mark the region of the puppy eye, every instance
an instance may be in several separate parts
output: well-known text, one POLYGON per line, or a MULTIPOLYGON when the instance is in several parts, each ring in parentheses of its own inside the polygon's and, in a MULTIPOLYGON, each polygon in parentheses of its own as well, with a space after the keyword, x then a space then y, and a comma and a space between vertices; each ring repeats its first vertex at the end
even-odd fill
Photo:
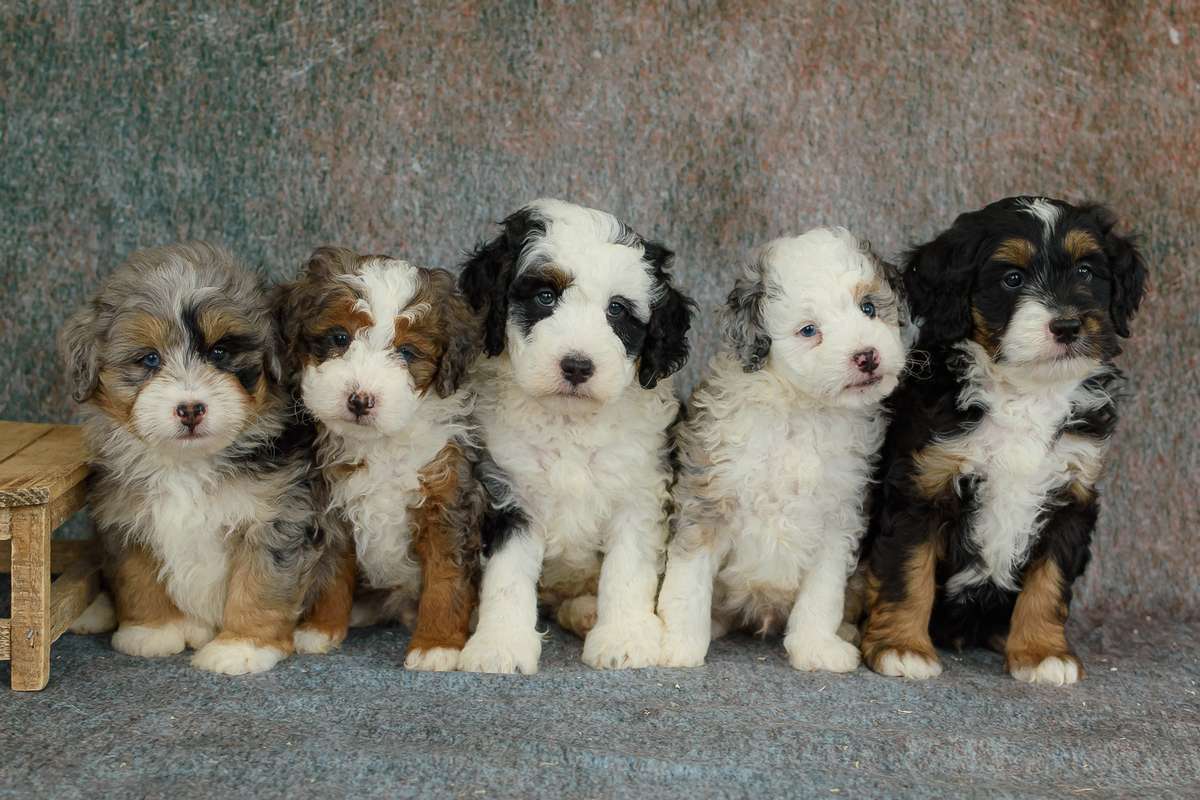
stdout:
POLYGON ((1024 284, 1024 276, 1019 270, 1011 270, 1006 272, 1002 279, 1005 286, 1009 288, 1017 288, 1024 284))
POLYGON ((215 346, 208 352, 208 358, 211 363, 216 364, 220 364, 224 362, 228 359, 228 352, 226 348, 221 346, 215 346))
POLYGON ((418 349, 410 345, 405 344, 396 348, 396 351, 406 363, 410 363, 422 357, 422 352, 418 349))
POLYGON ((623 304, 618 301, 611 301, 607 308, 607 316, 614 319, 622 317, 628 312, 628 308, 623 304))
POLYGON ((557 296, 554 291, 547 289, 543 289, 535 294, 535 299, 538 304, 544 307, 552 307, 557 302, 557 296))
POLYGON ((1085 264, 1081 264, 1076 267, 1076 274, 1083 280, 1090 280, 1093 274, 1091 268, 1085 264))
POLYGON ((139 359, 140 364, 147 369, 152 370, 157 370, 161 365, 161 357, 159 353, 153 351, 146 354, 139 359))
POLYGON ((869 301, 861 303, 860 308, 865 315, 869 318, 874 319, 877 314, 877 310, 875 304, 869 301))
POLYGON ((798 333, 801 337, 808 338, 814 337, 817 334, 818 330, 816 326, 812 324, 808 324, 799 329, 798 333))
POLYGON ((350 335, 345 330, 337 329, 327 334, 326 339, 329 345, 338 349, 344 349, 348 347, 350 343, 350 335))

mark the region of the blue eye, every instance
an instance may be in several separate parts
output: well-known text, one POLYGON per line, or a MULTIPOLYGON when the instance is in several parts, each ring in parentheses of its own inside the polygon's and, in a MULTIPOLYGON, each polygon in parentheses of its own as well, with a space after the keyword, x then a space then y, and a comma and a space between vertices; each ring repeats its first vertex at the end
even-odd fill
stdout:
POLYGON ((405 344, 398 347, 397 352, 406 363, 411 363, 421 357, 421 352, 413 346, 405 344))
POLYGON ((874 319, 877 314, 877 310, 875 304, 869 301, 861 303, 860 308, 865 315, 869 318, 874 319))
POLYGON ((809 324, 801 328, 800 328, 798 332, 801 337, 810 338, 816 335, 818 331, 817 327, 813 324, 809 324))
POLYGON ((557 296, 552 290, 544 289, 535 294, 535 299, 538 304, 545 307, 550 307, 556 304, 557 296))
POLYGON ((156 352, 150 352, 143 356, 140 360, 141 365, 150 370, 157 370, 161 365, 161 356, 156 352))
POLYGON ((1003 277, 1003 282, 1006 287, 1011 288, 1017 288, 1024 284, 1024 276, 1019 270, 1009 270, 1003 277))
POLYGON ((627 307, 618 301, 612 301, 607 308, 607 315, 611 318, 618 318, 626 314, 628 311, 627 307))

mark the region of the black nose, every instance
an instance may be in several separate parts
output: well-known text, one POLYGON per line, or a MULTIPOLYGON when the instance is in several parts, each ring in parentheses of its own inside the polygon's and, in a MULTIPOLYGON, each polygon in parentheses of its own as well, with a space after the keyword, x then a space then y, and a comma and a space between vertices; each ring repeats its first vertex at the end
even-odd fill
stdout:
POLYGON ((855 353, 850 359, 861 372, 869 374, 875 371, 879 366, 879 352, 874 348, 869 348, 855 353))
POLYGON ((572 385, 578 385, 587 381, 595 373, 594 364, 591 359, 575 354, 570 354, 561 359, 560 366, 564 378, 572 385))
POLYGON ((361 417, 369 413, 369 411, 375 407, 375 398, 370 394, 362 391, 358 391, 349 396, 347 402, 347 406, 356 418, 361 417))
POLYGON ((1049 329, 1059 343, 1068 344, 1075 340, 1082 328, 1082 321, 1076 318, 1058 318, 1053 320, 1049 324, 1049 329))
POLYGON ((181 403, 175 408, 175 413, 185 427, 192 431, 199 425, 206 412, 206 406, 202 403, 181 403))

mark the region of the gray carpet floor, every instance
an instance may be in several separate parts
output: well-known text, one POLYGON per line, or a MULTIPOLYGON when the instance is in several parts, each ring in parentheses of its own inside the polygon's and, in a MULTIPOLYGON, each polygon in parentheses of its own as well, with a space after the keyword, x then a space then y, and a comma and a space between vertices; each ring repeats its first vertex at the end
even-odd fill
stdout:
POLYGON ((556 629, 547 638, 540 674, 530 677, 406 673, 399 665, 407 635, 399 628, 356 630, 337 655, 294 657, 265 675, 231 679, 195 671, 183 656, 151 661, 117 655, 104 637, 65 636, 53 649, 51 686, 37 695, 0 692, 0 797, 466 797, 1062 797, 1200 797, 1200 639, 1194 626, 1110 620, 1075 638, 1090 672, 1085 682, 1071 689, 1028 687, 1003 676, 999 656, 991 653, 947 654, 944 676, 923 684, 880 678, 862 669, 849 676, 801 674, 789 669, 780 642, 731 637, 715 644, 705 668, 599 673, 580 664, 580 643, 556 629))

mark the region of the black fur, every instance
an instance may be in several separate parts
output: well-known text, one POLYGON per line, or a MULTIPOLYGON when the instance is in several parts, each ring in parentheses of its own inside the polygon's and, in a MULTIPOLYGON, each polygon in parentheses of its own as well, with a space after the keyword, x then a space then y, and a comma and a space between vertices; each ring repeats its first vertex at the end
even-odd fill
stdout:
POLYGON ((771 340, 765 329, 762 317, 762 308, 767 292, 762 274, 762 266, 758 265, 755 276, 743 275, 736 280, 734 287, 728 295, 722 319, 724 336, 741 362, 745 372, 756 372, 764 367, 770 351, 771 340))
POLYGON ((544 232, 544 225, 534 217, 531 209, 522 209, 512 214, 500 223, 503 228, 502 233, 490 242, 478 245, 463 264, 459 282, 461 290, 482 321, 484 349, 488 356, 497 356, 504 350, 506 335, 505 331, 509 312, 509 291, 515 276, 517 262, 527 239, 532 234, 544 232))

